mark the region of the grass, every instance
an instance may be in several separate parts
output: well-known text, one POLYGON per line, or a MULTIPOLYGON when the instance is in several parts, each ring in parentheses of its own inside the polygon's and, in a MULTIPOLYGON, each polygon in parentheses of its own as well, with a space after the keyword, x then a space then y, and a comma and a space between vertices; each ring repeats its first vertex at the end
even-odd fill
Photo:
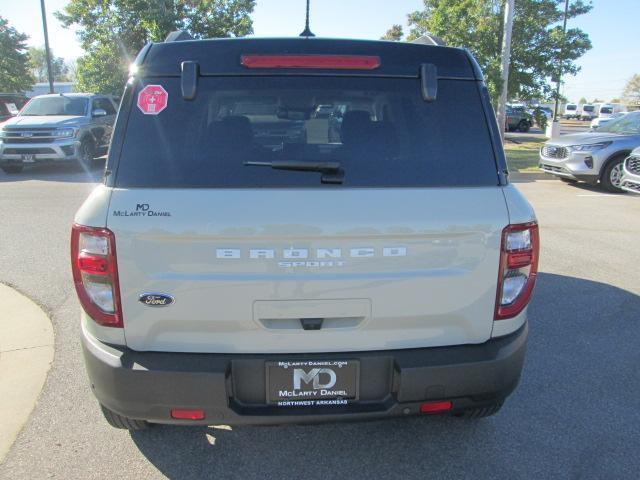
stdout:
POLYGON ((505 140, 504 148, 507 159, 509 170, 514 171, 534 172, 538 171, 539 155, 539 151, 542 145, 547 140, 543 137, 517 136, 513 136, 505 140))

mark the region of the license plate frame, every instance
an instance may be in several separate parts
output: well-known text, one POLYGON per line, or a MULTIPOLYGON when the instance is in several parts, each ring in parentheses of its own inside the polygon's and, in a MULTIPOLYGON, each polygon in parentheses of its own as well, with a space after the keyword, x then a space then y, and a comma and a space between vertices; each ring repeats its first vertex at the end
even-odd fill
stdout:
POLYGON ((345 360, 313 360, 265 362, 265 369, 266 401, 268 405, 295 407, 299 406, 308 407, 325 407, 345 405, 359 401, 360 367, 360 360, 349 359, 345 360))

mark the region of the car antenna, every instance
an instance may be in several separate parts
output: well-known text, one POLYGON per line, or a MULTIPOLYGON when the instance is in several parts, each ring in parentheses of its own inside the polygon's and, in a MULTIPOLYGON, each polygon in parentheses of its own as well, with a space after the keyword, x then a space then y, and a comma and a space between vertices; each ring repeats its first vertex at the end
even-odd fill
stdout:
POLYGON ((315 37, 315 33, 314 35, 310 30, 309 25, 310 0, 307 0, 306 5, 306 20, 305 27, 304 31, 299 35, 302 37, 315 37))

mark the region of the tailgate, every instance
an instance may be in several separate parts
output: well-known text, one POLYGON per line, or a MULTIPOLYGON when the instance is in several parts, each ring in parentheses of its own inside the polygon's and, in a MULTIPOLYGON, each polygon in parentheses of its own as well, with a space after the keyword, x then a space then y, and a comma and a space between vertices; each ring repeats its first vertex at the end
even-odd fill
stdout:
POLYGON ((467 188, 253 189, 113 189, 107 226, 115 233, 125 333, 128 347, 138 350, 193 352, 248 353, 360 351, 438 346, 485 342, 491 335, 495 301, 501 230, 508 224, 508 213, 500 187, 467 188), (139 296, 150 293, 169 295, 176 301, 166 307, 152 307, 141 302, 139 296))

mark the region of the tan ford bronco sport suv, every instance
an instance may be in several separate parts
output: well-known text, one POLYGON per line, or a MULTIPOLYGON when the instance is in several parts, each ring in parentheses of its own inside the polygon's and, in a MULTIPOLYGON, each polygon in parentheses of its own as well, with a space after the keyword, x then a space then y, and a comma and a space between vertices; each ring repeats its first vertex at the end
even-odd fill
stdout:
POLYGON ((538 230, 533 210, 508 179, 499 131, 479 67, 467 50, 394 42, 295 38, 176 41, 147 45, 136 58, 136 72, 126 86, 109 151, 104 183, 96 188, 76 214, 71 241, 73 276, 82 308, 82 343, 91 386, 110 425, 136 430, 152 424, 255 424, 332 421, 440 413, 473 418, 496 413, 521 378, 527 335, 527 308, 535 282, 538 260, 538 230), (339 123, 317 113, 319 108, 342 112, 339 123))

